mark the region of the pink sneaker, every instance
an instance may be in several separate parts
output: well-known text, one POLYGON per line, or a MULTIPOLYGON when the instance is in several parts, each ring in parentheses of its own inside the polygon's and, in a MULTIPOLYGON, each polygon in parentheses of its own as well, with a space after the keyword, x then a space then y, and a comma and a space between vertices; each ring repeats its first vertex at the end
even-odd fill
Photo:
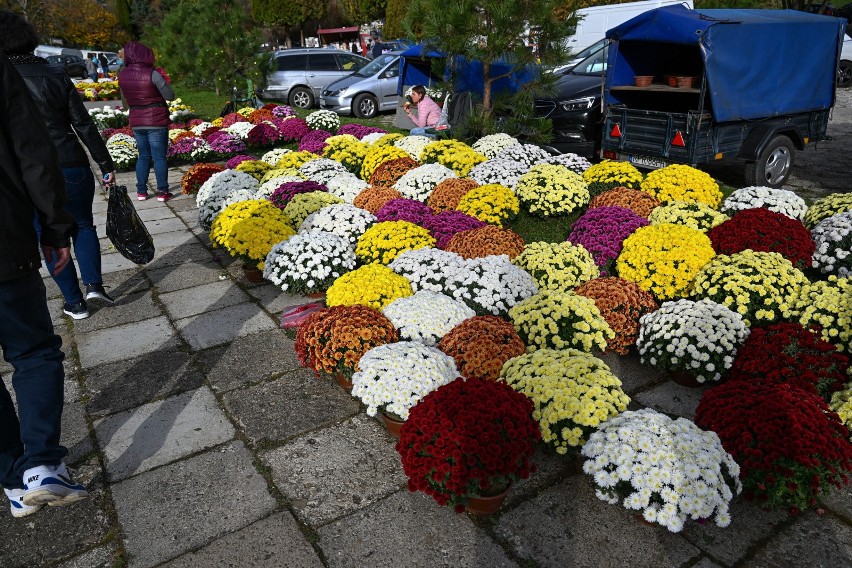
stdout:
POLYGON ((169 200, 173 197, 171 193, 167 191, 163 192, 157 192, 156 197, 157 201, 161 202, 165 202, 169 200))
POLYGON ((146 192, 144 193, 137 193, 137 200, 140 201, 146 201, 149 197, 148 193, 146 192))

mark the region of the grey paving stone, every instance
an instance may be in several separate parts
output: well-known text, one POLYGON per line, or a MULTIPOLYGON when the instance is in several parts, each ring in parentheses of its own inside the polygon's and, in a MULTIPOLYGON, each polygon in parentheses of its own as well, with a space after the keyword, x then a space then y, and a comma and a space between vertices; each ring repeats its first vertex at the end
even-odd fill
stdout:
POLYGON ((702 396, 712 385, 697 387, 687 387, 679 385, 670 380, 637 394, 632 398, 642 404, 664 413, 671 414, 690 419, 694 418, 695 412, 702 396))
POLYGON ((276 328, 269 316, 253 303, 244 303, 178 320, 175 324, 182 336, 193 349, 202 349, 232 341, 237 337, 261 331, 276 328))
POLYGON ((209 262, 214 260, 209 250, 203 245, 199 243, 190 243, 157 252, 154 259, 148 264, 148 269, 157 269, 169 266, 173 266, 189 262, 209 262))
POLYGON ((108 545, 96 548, 58 564, 57 568, 110 568, 113 564, 116 554, 116 548, 112 543, 108 545))
POLYGON ((200 387, 204 382, 204 375, 193 365, 189 355, 173 349, 155 351, 142 356, 103 365, 88 370, 86 384, 89 400, 87 405, 89 413, 96 417, 111 414, 132 408, 182 392, 200 387))
POLYGON ((729 565, 733 565, 740 561, 755 544, 775 532, 779 524, 788 518, 787 512, 779 510, 768 512, 761 509, 753 502, 738 499, 732 504, 730 512, 732 519, 731 525, 725 528, 719 528, 711 521, 703 525, 688 521, 683 532, 684 537, 714 558, 729 565))
POLYGON ((156 234, 152 236, 154 243, 156 249, 160 251, 166 251, 182 245, 198 243, 198 238, 186 228, 181 230, 156 234))
POLYGON ((164 304, 166 309, 173 319, 180 319, 246 302, 250 299, 244 292, 229 279, 198 285, 191 288, 160 294, 159 298, 164 304))
POLYGON ((691 568, 722 568, 722 566, 705 557, 700 560, 695 564, 693 564, 691 568))
POLYGON ((332 381, 327 379, 320 380, 306 370, 288 373, 276 380, 244 389, 230 391, 223 396, 226 407, 249 439, 255 444, 282 441, 298 434, 345 419, 358 413, 360 408, 358 401, 332 381))
POLYGON ((218 282, 228 278, 227 272, 217 263, 210 261, 202 263, 190 262, 183 264, 148 270, 148 274, 158 291, 162 293, 193 287, 214 282, 218 282))
POLYGON ((275 483, 292 504, 298 517, 311 526, 317 526, 362 508, 398 490, 406 481, 398 456, 393 447, 392 439, 378 422, 365 415, 358 415, 342 423, 299 438, 281 447, 262 454, 262 459, 270 466, 275 483))
POLYGON ((106 468, 112 480, 119 480, 170 462, 185 456, 222 443, 233 438, 235 431, 219 407, 215 398, 209 388, 203 387, 159 402, 152 403, 102 419, 95 424, 96 433, 106 461, 106 468))
POLYGON ((197 358, 199 367, 206 376, 214 390, 224 392, 251 383, 267 379, 277 374, 296 370, 301 368, 293 348, 293 341, 285 336, 281 330, 275 329, 239 337, 231 342, 200 353, 197 358))
POLYGON ((135 263, 127 259, 118 252, 116 252, 109 254, 102 254, 101 258, 102 264, 102 274, 127 270, 137 266, 135 263))
POLYGON ((150 235, 156 235, 162 233, 166 233, 174 231, 183 231, 187 229, 186 224, 180 219, 171 215, 169 218, 149 221, 145 222, 146 227, 150 235))
POLYGON ((145 320, 164 315, 160 307, 154 302, 150 290, 139 293, 115 296, 116 304, 109 306, 96 300, 88 302, 90 317, 82 320, 75 320, 74 325, 75 332, 81 332, 85 333, 124 324, 145 320))
POLYGON ((841 516, 846 518, 846 520, 852 522, 852 485, 847 485, 840 489, 832 487, 832 491, 828 495, 821 497, 820 501, 829 509, 841 516))
POLYGON ((103 275, 103 284, 110 295, 116 299, 123 296, 138 292, 149 290, 151 286, 146 276, 145 268, 135 265, 131 269, 109 273, 103 275))
POLYGON ((560 455, 550 448, 540 444, 536 449, 532 462, 537 466, 537 471, 531 474, 527 480, 520 480, 513 485, 512 489, 508 494, 505 502, 507 506, 511 506, 540 491, 560 479, 572 474, 582 473, 582 461, 580 457, 569 455, 560 455))
POLYGON ((55 298, 61 298, 62 294, 55 282, 46 272, 41 276, 43 276, 42 280, 46 290, 46 298, 50 299, 55 298))
POLYGON ((61 431, 61 444, 68 448, 69 453, 65 461, 72 466, 93 452, 93 446, 86 418, 85 405, 80 394, 80 390, 76 380, 70 380, 66 379, 64 395, 65 399, 62 416, 61 431))
POLYGON ((150 319, 86 333, 75 334, 81 363, 84 368, 89 368, 102 364, 134 357, 155 351, 178 347, 179 343, 169 322, 166 317, 162 316, 150 319))
POLYGON ((99 213, 106 212, 108 208, 108 201, 103 199, 98 196, 97 195, 93 201, 92 208, 93 213, 99 213))
POLYGON ((239 441, 221 447, 132 478, 112 486, 112 493, 118 518, 123 526, 130 567, 145 567, 169 560, 205 544, 218 537, 242 528, 271 513, 277 507, 263 479, 252 466, 252 456, 239 441))
POLYGON ((139 216, 146 224, 151 221, 174 218, 175 214, 170 207, 159 207, 155 208, 138 211, 139 216))
POLYGON ((286 511, 271 516, 233 533, 224 536, 198 551, 189 553, 173 561, 163 565, 162 568, 224 567, 281 568, 322 568, 323 564, 310 544, 300 531, 292 515, 286 511))
POLYGON ((449 508, 441 507, 426 495, 403 490, 372 506, 319 529, 320 545, 330 567, 368 566, 393 568, 401 565, 413 567, 504 567, 517 566, 497 543, 475 526, 468 516, 456 514, 449 508))
POLYGON ((175 212, 179 212, 188 210, 197 211, 196 197, 193 193, 193 195, 184 195, 185 199, 179 199, 175 198, 168 203, 169 207, 175 212))
POLYGON ((550 488, 505 514, 499 519, 496 529, 497 535, 506 541, 519 557, 534 560, 541 567, 590 567, 597 568, 630 566, 657 567, 669 566, 678 567, 699 556, 700 551, 680 536, 670 533, 664 528, 647 526, 636 520, 630 512, 617 505, 610 505, 598 499, 584 476, 578 475, 550 488))
POLYGON ((262 285, 253 287, 248 289, 248 293, 258 300, 265 309, 271 313, 279 315, 287 308, 311 302, 316 302, 317 300, 298 295, 292 295, 281 291, 281 289, 269 282, 266 282, 262 285))
POLYGON ((200 228, 198 225, 198 216, 197 207, 193 207, 175 211, 175 215, 184 221, 185 224, 192 230, 200 228))
POLYGON ((622 382, 622 388, 627 394, 632 394, 638 390, 661 380, 665 373, 649 366, 642 365, 639 361, 639 356, 632 350, 630 354, 623 356, 613 353, 607 353, 599 357, 610 367, 610 369, 622 382))
POLYGON ((776 535, 766 546, 750 559, 741 565, 751 568, 799 568, 807 566, 833 568, 852 566, 852 527, 829 515, 819 516, 811 511, 806 513, 794 523, 776 535))

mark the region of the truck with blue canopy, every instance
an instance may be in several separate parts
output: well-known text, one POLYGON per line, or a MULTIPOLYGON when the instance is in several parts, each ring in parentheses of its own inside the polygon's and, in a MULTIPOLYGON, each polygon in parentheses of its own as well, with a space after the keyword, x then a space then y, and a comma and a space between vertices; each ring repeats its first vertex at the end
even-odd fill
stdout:
POLYGON ((826 138, 827 124, 835 99, 835 84, 846 20, 790 10, 719 9, 693 10, 678 5, 648 11, 606 32, 610 41, 603 95, 605 109, 602 129, 601 158, 629 161, 638 167, 654 169, 674 163, 695 165, 732 157, 745 162, 745 180, 748 185, 782 187, 795 161, 795 152, 826 138))

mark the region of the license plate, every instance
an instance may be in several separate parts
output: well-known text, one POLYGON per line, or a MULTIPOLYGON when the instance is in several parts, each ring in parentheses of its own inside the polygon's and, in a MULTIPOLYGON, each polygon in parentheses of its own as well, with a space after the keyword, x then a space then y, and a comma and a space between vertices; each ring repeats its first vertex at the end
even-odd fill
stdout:
POLYGON ((629 162, 634 165, 652 169, 661 169, 669 165, 661 159, 643 156, 630 155, 628 158, 629 162))

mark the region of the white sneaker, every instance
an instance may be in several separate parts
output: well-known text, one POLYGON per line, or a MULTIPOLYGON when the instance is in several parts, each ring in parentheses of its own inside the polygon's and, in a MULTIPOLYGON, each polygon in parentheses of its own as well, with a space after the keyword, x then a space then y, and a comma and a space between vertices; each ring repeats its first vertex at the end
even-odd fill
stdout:
POLYGON ((61 462, 60 466, 38 466, 24 471, 23 479, 25 486, 25 491, 22 497, 22 501, 25 505, 33 506, 46 504, 52 506, 64 505, 87 498, 88 494, 83 485, 74 483, 65 464, 61 462))
POLYGON ((25 492, 25 489, 3 489, 10 502, 11 513, 13 517, 19 518, 27 516, 40 510, 44 505, 38 505, 30 506, 23 503, 22 498, 25 492))

